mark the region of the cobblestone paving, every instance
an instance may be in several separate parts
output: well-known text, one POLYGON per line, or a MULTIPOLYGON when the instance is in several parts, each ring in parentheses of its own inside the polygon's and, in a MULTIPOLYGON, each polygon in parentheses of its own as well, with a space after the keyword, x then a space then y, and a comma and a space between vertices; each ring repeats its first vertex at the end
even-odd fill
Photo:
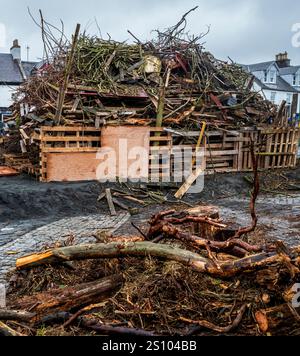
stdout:
POLYGON ((29 228, 24 221, 21 225, 14 224, 17 226, 9 225, 0 229, 0 242, 6 234, 11 237, 7 238, 10 242, 0 245, 0 283, 4 283, 7 272, 14 268, 16 260, 22 256, 35 252, 41 251, 45 246, 54 244, 59 241, 64 241, 71 236, 75 236, 75 244, 79 244, 96 241, 90 236, 98 230, 109 230, 113 232, 119 229, 131 216, 126 213, 114 217, 105 215, 93 215, 81 217, 66 218, 43 226, 24 234, 29 228), (14 235, 14 239, 11 241, 12 235, 14 235))

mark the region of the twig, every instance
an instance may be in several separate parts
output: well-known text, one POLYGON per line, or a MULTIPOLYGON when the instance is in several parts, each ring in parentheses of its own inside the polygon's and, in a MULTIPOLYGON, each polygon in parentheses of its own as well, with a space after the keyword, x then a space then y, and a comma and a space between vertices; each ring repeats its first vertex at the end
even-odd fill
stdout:
POLYGON ((198 332, 203 328, 209 329, 219 333, 224 334, 229 333, 235 330, 240 324, 247 309, 247 305, 243 305, 241 309, 239 310, 236 318, 233 322, 233 323, 225 327, 221 327, 207 321, 203 320, 199 321, 195 321, 181 317, 180 320, 181 321, 191 324, 197 325, 200 327, 199 328, 191 330, 193 331, 187 334, 187 336, 189 336, 198 332))

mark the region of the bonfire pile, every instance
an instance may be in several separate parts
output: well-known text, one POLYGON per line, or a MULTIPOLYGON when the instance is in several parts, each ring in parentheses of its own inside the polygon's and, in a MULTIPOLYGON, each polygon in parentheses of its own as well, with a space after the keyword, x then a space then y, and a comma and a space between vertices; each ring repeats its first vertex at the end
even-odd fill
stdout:
POLYGON ((177 25, 163 32, 157 31, 154 40, 144 43, 134 36, 135 44, 121 43, 81 34, 78 27, 71 43, 66 39, 62 32, 60 40, 53 38, 53 31, 46 31, 49 26, 42 17, 43 38, 45 46, 45 60, 37 67, 36 72, 19 90, 15 104, 15 117, 20 116, 23 124, 29 123, 25 129, 47 124, 82 125, 136 125, 169 126, 179 128, 199 128, 204 119, 213 127, 237 128, 265 123, 276 116, 276 108, 259 94, 250 91, 254 79, 237 64, 218 60, 205 50, 201 42, 206 33, 194 38, 185 33, 187 12, 177 25))

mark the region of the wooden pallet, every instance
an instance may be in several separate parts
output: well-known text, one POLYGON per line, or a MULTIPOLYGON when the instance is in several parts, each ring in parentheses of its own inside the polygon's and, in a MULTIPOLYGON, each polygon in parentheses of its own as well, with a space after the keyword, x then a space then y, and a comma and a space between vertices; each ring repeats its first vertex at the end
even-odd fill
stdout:
POLYGON ((260 157, 259 162, 259 167, 262 169, 268 169, 291 168, 295 167, 297 163, 297 157, 299 141, 299 136, 300 130, 291 128, 282 128, 278 129, 264 129, 260 131, 260 138, 259 138, 261 147, 259 154, 260 157))
POLYGON ((164 131, 163 128, 150 128, 149 139, 150 143, 149 152, 149 178, 151 183, 169 182, 171 173, 170 153, 172 149, 172 135, 169 133, 164 131))
MULTIPOLYGON (((201 163, 207 174, 216 173, 252 171, 252 165, 250 143, 254 142, 256 147, 260 169, 290 168, 296 166, 299 137, 299 129, 285 128, 276 129, 267 127, 254 130, 245 128, 239 131, 216 130, 207 132, 206 137, 201 147, 205 151, 204 159, 201 163)), ((191 163, 196 151, 196 144, 200 132, 190 132, 174 133, 170 130, 167 131, 161 128, 149 128, 149 136, 144 135, 149 142, 149 172, 150 182, 155 183, 174 182, 179 183, 185 180, 192 170, 197 168, 195 164, 191 168, 191 163), (191 155, 190 160, 184 160, 182 153, 184 149, 188 149, 191 155)), ((104 130, 93 127, 43 127, 39 138, 40 146, 40 173, 42 181, 47 181, 48 158, 55 158, 55 154, 65 154, 66 159, 80 159, 84 163, 81 167, 86 167, 85 160, 93 160, 92 156, 101 148, 102 139, 104 144, 105 139, 104 130), (100 138, 103 132, 103 139, 100 138)), ((89 170, 95 168, 87 165, 89 170)), ((55 160, 51 161, 53 167, 55 160)), ((64 165, 63 160, 59 163, 64 165)), ((67 176, 67 172, 63 173, 67 176)), ((122 131, 120 126, 119 131, 122 131)))
POLYGON ((40 171, 39 167, 33 165, 30 160, 26 155, 20 154, 4 154, 3 156, 6 167, 7 166, 15 170, 20 173, 24 173, 37 177, 39 176, 40 171))
POLYGON ((95 153, 101 146, 101 130, 94 127, 80 127, 59 126, 55 127, 42 127, 39 139, 40 145, 40 180, 44 182, 48 181, 47 173, 48 159, 51 154, 60 153, 95 153))

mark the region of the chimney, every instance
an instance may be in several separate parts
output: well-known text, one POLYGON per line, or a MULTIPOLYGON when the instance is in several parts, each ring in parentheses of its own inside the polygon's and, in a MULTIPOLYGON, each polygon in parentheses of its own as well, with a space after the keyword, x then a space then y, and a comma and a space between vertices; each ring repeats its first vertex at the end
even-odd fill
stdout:
POLYGON ((16 38, 13 42, 13 46, 11 47, 10 52, 14 60, 21 61, 21 48, 17 39, 16 38))
POLYGON ((279 68, 290 67, 291 65, 291 61, 288 57, 288 53, 286 52, 282 53, 280 53, 276 55, 276 62, 279 67, 279 68))

